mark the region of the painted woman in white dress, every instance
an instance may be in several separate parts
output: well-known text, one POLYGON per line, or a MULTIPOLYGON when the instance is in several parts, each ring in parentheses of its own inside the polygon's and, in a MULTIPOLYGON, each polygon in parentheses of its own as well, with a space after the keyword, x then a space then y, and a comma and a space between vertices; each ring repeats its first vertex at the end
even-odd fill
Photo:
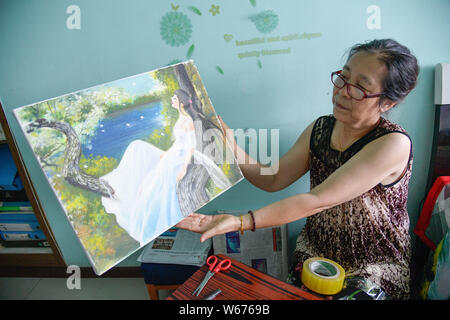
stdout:
POLYGON ((153 145, 142 140, 135 140, 128 146, 117 168, 101 178, 110 184, 115 192, 112 198, 102 197, 102 203, 106 212, 115 214, 118 224, 143 246, 168 229, 183 219, 176 191, 177 182, 181 180, 186 173, 187 167, 196 146, 194 123, 192 118, 185 110, 191 103, 188 92, 181 90, 177 90, 172 98, 172 106, 179 111, 179 116, 173 128, 172 136, 174 140, 173 145, 166 151, 159 149, 153 145))

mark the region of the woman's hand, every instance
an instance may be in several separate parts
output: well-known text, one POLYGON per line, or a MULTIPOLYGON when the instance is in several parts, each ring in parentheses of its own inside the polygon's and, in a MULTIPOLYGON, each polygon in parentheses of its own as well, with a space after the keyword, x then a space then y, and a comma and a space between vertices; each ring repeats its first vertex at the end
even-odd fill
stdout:
POLYGON ((222 116, 218 116, 219 121, 224 131, 223 133, 226 138, 231 146, 232 146, 234 153, 235 151, 235 145, 236 143, 233 132, 223 120, 221 117, 222 116))
POLYGON ((239 217, 227 214, 211 215, 207 215, 192 213, 184 219, 177 224, 176 227, 199 233, 202 233, 200 240, 202 242, 216 235, 223 234, 229 232, 238 230, 240 226, 240 221, 239 217))

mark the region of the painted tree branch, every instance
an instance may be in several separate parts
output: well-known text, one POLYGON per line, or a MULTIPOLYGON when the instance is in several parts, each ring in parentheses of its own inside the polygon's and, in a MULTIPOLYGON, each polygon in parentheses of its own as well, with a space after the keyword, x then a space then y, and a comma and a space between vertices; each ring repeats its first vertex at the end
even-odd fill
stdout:
POLYGON ((69 124, 62 122, 50 121, 46 119, 39 119, 29 125, 27 129, 27 133, 33 132, 36 129, 45 127, 57 130, 61 132, 66 136, 67 144, 65 151, 63 168, 62 169, 62 173, 66 181, 72 185, 97 193, 109 198, 114 197, 114 190, 107 182, 100 179, 99 178, 85 173, 80 169, 79 164, 82 151, 81 150, 81 144, 75 131, 69 124))

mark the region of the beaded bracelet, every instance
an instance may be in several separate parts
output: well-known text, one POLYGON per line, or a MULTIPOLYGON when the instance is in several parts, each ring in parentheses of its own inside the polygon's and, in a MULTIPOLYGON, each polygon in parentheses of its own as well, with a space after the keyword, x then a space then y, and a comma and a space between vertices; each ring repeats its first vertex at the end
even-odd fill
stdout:
POLYGON ((254 215, 252 210, 249 210, 248 212, 250 215, 252 219, 252 227, 251 231, 254 232, 255 232, 255 230, 256 228, 254 215))
POLYGON ((243 225, 243 217, 244 216, 240 215, 240 232, 242 236, 244 234, 243 225))

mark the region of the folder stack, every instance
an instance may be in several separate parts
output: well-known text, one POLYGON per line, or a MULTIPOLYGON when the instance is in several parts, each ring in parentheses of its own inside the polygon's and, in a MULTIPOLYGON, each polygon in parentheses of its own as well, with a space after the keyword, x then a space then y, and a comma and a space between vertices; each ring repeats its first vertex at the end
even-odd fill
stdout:
POLYGON ((0 242, 3 247, 44 247, 49 246, 28 200, 18 173, 14 161, 7 144, 0 144, 0 242))
POLYGON ((0 144, 0 201, 28 201, 22 182, 20 178, 14 161, 8 146, 7 144, 0 144))

